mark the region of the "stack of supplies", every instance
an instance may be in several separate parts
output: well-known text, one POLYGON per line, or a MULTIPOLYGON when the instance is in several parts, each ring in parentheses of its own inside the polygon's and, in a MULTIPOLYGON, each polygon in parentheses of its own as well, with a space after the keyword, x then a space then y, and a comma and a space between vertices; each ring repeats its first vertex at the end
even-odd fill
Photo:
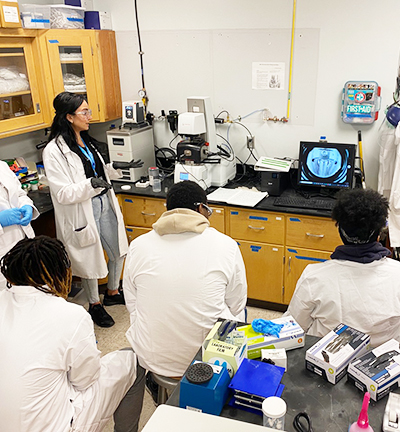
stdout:
POLYGON ((239 408, 242 408, 262 415, 262 403, 265 398, 272 396, 281 396, 284 386, 281 382, 285 369, 271 364, 254 360, 244 359, 228 387, 233 391, 233 396, 229 402, 229 405, 239 408))

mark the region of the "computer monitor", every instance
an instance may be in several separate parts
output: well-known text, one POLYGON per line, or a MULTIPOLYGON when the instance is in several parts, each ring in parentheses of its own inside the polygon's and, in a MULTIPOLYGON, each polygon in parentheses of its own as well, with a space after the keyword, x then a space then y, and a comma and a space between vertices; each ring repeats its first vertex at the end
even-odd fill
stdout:
POLYGON ((298 184, 302 186, 309 186, 333 188, 351 188, 353 184, 353 178, 355 161, 356 147, 354 144, 343 144, 323 142, 312 142, 300 141, 298 177, 298 184))

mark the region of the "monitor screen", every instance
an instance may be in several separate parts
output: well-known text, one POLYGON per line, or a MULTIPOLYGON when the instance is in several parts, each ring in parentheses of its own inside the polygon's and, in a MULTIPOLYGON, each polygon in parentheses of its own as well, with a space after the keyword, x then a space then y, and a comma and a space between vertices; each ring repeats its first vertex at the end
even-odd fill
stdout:
POLYGON ((351 188, 353 183, 353 178, 356 148, 354 144, 342 144, 323 142, 307 142, 301 141, 299 154, 298 185, 338 188, 351 188))

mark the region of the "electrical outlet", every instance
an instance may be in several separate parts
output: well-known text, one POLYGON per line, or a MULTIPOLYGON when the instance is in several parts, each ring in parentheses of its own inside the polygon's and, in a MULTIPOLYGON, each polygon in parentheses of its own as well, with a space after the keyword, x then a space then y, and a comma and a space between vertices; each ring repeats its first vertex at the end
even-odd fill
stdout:
POLYGON ((249 150, 253 150, 255 146, 255 137, 253 136, 247 136, 247 147, 249 150))

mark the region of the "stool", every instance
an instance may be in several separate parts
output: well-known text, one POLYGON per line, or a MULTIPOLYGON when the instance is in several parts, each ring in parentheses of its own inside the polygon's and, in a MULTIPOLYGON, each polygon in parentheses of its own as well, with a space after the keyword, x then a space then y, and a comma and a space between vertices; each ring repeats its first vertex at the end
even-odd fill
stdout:
POLYGON ((177 379, 156 374, 156 373, 152 372, 153 379, 157 383, 159 387, 158 392, 157 403, 158 405, 163 404, 167 401, 168 397, 167 389, 173 391, 179 382, 180 379, 178 377, 177 379))

